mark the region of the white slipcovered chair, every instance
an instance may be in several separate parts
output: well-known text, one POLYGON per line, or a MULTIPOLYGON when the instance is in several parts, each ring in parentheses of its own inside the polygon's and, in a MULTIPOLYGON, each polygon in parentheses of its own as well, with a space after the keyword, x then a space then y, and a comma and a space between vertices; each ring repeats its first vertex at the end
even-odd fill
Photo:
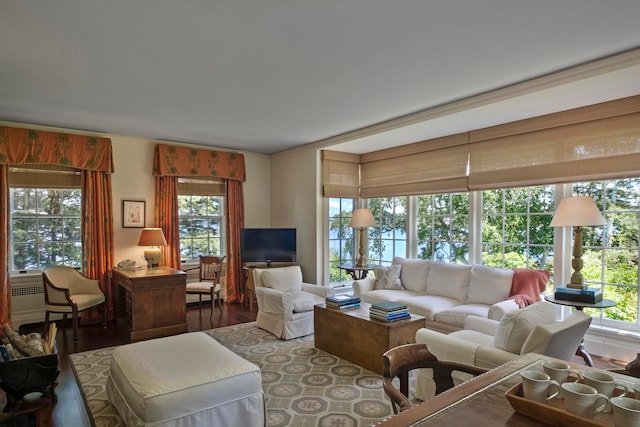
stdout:
MULTIPOLYGON (((543 301, 508 313, 499 321, 471 316, 467 317, 464 329, 446 334, 423 328, 416 333, 416 342, 426 344, 431 352, 440 360, 456 362, 488 369, 492 369, 526 353, 536 353, 568 361, 572 359, 591 322, 591 317, 578 310, 562 321, 556 321, 556 310, 553 304, 543 301)), ((435 386, 431 370, 420 370, 417 383, 416 398, 424 400, 434 396, 435 386)), ((460 373, 454 376, 456 383, 462 382, 469 377, 460 373)))
POLYGON ((103 312, 103 325, 106 329, 107 316, 106 299, 99 286, 99 281, 87 278, 74 268, 66 266, 52 266, 45 268, 42 272, 44 286, 45 306, 45 314, 44 331, 48 330, 50 318, 50 313, 63 313, 63 325, 66 321, 68 313, 72 315, 73 337, 74 344, 78 342, 78 313, 104 303, 103 312))
POLYGON ((332 289, 303 282, 302 273, 299 266, 288 266, 290 267, 267 268, 263 269, 257 268, 253 269, 253 274, 258 310, 256 321, 257 326, 270 332, 279 338, 287 340, 311 334, 314 332, 314 306, 325 302, 325 297, 331 294, 332 289))

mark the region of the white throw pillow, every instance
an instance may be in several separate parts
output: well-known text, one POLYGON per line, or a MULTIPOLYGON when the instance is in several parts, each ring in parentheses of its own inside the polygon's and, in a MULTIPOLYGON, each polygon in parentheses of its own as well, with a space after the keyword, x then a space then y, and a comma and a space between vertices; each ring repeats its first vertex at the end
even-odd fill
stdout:
POLYGON ((374 289, 404 289, 400 279, 401 269, 401 265, 390 265, 392 266, 378 267, 374 267, 373 269, 375 277, 374 289))
POLYGON ((494 339, 494 347, 516 354, 520 354, 522 346, 532 330, 536 325, 549 324, 555 322, 556 316, 554 305, 550 303, 543 301, 532 304, 522 309, 518 309, 507 313, 502 319, 499 324, 494 339))
POLYGON ((461 302, 465 302, 470 277, 471 265, 452 264, 441 262, 432 262, 429 271, 426 290, 427 294, 443 296, 451 298, 461 302))
POLYGON ((466 303, 479 303, 491 305, 509 298, 514 272, 510 269, 506 269, 490 267, 478 264, 472 266, 470 274, 470 279, 466 303))
POLYGON ((284 292, 295 291, 302 291, 302 275, 300 267, 284 267, 282 268, 265 269, 261 274, 263 286, 284 292))
POLYGON ((430 260, 416 259, 408 259, 400 257, 394 257, 392 261, 392 265, 401 265, 401 272, 400 277, 402 285, 405 289, 417 292, 422 294, 426 293, 426 289, 430 263, 432 262, 430 260))

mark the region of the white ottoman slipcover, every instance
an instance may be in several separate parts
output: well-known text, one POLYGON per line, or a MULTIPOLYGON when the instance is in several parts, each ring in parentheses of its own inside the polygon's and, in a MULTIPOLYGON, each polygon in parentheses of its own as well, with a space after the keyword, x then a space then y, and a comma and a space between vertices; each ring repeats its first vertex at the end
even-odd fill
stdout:
POLYGON ((169 426, 173 427, 223 425, 262 426, 266 424, 265 408, 260 369, 252 363, 235 354, 203 332, 196 332, 124 345, 114 349, 107 384, 107 395, 127 426, 169 426))

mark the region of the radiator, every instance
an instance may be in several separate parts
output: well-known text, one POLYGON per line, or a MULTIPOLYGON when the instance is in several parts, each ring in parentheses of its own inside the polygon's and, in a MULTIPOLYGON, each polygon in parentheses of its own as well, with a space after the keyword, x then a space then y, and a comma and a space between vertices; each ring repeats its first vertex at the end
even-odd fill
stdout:
MULTIPOLYGON (((45 313, 44 306, 44 294, 42 278, 41 274, 32 274, 28 275, 15 276, 11 278, 11 316, 13 328, 17 330, 22 324, 40 323, 44 322, 45 313)), ((61 315, 52 314, 50 319, 55 320, 61 318, 61 315)))

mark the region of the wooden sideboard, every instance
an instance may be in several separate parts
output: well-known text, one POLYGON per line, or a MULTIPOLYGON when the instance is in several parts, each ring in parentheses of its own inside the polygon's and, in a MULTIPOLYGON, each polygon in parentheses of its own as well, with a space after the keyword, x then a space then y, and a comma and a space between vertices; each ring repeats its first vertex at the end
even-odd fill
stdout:
POLYGON ((186 273, 182 271, 164 267, 153 267, 139 270, 123 270, 115 268, 112 272, 112 281, 116 295, 116 314, 120 323, 123 319, 129 334, 130 342, 187 332, 188 328, 186 321, 186 273))

